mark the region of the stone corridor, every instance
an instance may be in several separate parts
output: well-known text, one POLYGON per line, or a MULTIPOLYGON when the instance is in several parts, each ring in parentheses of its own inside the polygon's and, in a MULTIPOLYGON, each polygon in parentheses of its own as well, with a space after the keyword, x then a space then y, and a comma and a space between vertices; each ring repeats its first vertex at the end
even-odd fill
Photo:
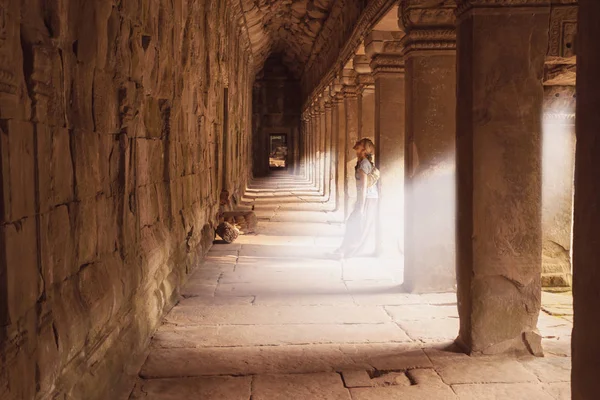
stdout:
POLYGON ((600 0, 0 0, 0 400, 181 400, 458 399, 597 400, 600 371, 600 93, 600 0), (369 257, 354 257, 369 244, 369 257))
MULTIPOLYGON (((402 266, 373 258, 358 258, 342 261, 332 259, 330 252, 340 244, 342 230, 339 215, 306 183, 285 173, 253 181, 244 199, 253 206, 260 219, 258 233, 242 236, 233 244, 215 244, 181 291, 181 301, 168 313, 154 337, 130 399, 165 400, 187 399, 220 400, 332 399, 379 400, 404 398, 414 400, 462 399, 561 400, 570 398, 570 338, 572 326, 570 320, 541 313, 540 324, 546 354, 545 358, 493 356, 471 358, 459 352, 452 344, 459 327, 455 293, 410 294, 402 292, 402 266)), ((544 301, 550 311, 568 314, 568 295, 545 293, 544 301)))

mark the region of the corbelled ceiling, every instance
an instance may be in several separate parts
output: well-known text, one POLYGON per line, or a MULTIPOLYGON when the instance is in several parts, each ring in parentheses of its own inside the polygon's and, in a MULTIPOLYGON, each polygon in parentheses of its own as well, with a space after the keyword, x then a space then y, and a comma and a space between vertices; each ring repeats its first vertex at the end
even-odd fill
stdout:
POLYGON ((306 63, 309 58, 315 41, 328 17, 333 5, 338 0, 240 0, 256 66, 260 69, 267 57, 273 53, 282 53, 283 62, 296 77, 300 77, 306 63))

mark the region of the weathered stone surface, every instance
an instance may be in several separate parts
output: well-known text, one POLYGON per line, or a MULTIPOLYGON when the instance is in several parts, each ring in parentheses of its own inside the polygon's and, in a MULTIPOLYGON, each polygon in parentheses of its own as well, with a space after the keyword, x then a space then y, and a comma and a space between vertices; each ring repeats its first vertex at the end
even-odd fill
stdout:
POLYGON ((523 332, 535 330, 540 307, 541 285, 541 248, 542 244, 541 211, 542 207, 541 118, 528 118, 528 115, 542 115, 543 91, 541 80, 548 42, 549 6, 540 6, 530 13, 513 14, 510 4, 482 13, 466 13, 458 19, 457 130, 457 229, 458 300, 461 326, 459 339, 471 353, 495 353, 515 349, 527 351, 521 337, 523 332), (515 107, 515 98, 528 99, 515 107))
POLYGON ((569 382, 571 377, 571 362, 570 358, 564 357, 549 356, 549 357, 522 360, 521 362, 526 369, 534 373, 542 383, 569 382))
POLYGON ((187 398, 217 399, 228 400, 247 400, 251 395, 251 377, 208 377, 206 378, 191 378, 159 379, 143 380, 138 383, 131 399, 176 400, 187 398))
POLYGON ((410 386, 411 382, 410 381, 404 372, 384 371, 383 372, 377 371, 370 375, 368 371, 343 371, 342 376, 344 381, 344 385, 348 388, 371 387, 400 386, 410 386))
POLYGON ((359 388, 351 389, 352 398, 360 400, 382 400, 404 398, 408 398, 417 400, 436 399, 444 400, 449 399, 458 399, 450 387, 444 384, 434 370, 415 370, 408 372, 417 383, 416 385, 406 386, 393 386, 373 388, 359 388))
POLYGON ((554 400, 555 398, 545 391, 542 385, 531 383, 497 383, 485 385, 452 385, 453 389, 460 399, 471 400, 490 400, 506 398, 506 399, 525 400, 535 399, 544 400, 554 400))
POLYGON ((321 306, 317 307, 307 306, 258 306, 247 308, 242 308, 238 306, 209 306, 201 308, 193 307, 179 307, 175 309, 166 317, 166 321, 178 324, 197 325, 273 325, 296 324, 376 324, 388 322, 389 318, 382 308, 373 307, 321 306))
MULTIPOLYGON (((0 323, 5 329, 1 345, 0 398, 57 398, 116 399, 131 372, 126 370, 143 351, 153 330, 176 300, 180 287, 212 244, 217 218, 219 185, 226 183, 232 196, 240 198, 248 178, 251 120, 248 100, 254 75, 248 47, 237 40, 244 32, 237 19, 241 11, 226 3, 152 0, 123 3, 62 1, 42 4, 27 0, 22 2, 0 2, 0 226, 0 323), (228 87, 228 118, 236 156, 229 157, 226 171, 216 168, 216 143, 223 143, 224 132, 216 128, 223 120, 224 87, 228 87)), ((204 293, 205 287, 195 287, 192 294, 204 293)))
POLYGON ((445 383, 450 384, 486 383, 537 382, 537 377, 526 369, 516 360, 507 360, 499 357, 495 358, 468 358, 458 361, 452 357, 445 358, 435 358, 435 352, 427 351, 428 356, 433 353, 432 360, 434 367, 445 383))
POLYGON ((173 328, 164 325, 154 336, 154 346, 163 348, 184 347, 216 347, 239 346, 286 345, 295 344, 361 343, 400 342, 407 342, 411 341, 402 330, 393 324, 340 324, 336 325, 312 324, 291 324, 287 325, 243 325, 206 326, 173 328))
POLYGON ((289 375, 260 375, 256 377, 253 383, 253 388, 252 397, 261 400, 281 400, 297 398, 299 399, 350 400, 350 394, 344 386, 339 374, 333 373, 323 373, 319 374, 289 375))
POLYGON ((576 95, 574 86, 544 86, 544 105, 542 163, 542 227, 543 233, 542 252, 542 286, 547 287, 571 287, 571 256, 573 197, 573 187, 575 159, 575 101, 576 95))

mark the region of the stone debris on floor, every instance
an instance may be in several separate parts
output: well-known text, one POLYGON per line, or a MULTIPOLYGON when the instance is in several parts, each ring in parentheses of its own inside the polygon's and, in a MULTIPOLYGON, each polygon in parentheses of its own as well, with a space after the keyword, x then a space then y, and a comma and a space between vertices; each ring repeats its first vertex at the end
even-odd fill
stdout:
POLYGON ((248 206, 254 205, 259 222, 257 234, 241 235, 234 244, 216 244, 182 290, 180 302, 165 317, 154 337, 130 399, 174 400, 178 399, 229 400, 347 399, 362 400, 409 399, 413 400, 462 399, 561 400, 570 398, 570 349, 572 322, 568 315, 569 296, 544 293, 539 325, 546 357, 508 355, 471 357, 460 352, 453 343, 459 328, 455 293, 413 294, 402 292, 402 265, 396 261, 372 259, 333 260, 330 253, 339 245, 343 231, 342 217, 298 179, 282 174, 252 183, 245 201, 248 206), (311 201, 302 199, 298 194, 315 194, 311 201))

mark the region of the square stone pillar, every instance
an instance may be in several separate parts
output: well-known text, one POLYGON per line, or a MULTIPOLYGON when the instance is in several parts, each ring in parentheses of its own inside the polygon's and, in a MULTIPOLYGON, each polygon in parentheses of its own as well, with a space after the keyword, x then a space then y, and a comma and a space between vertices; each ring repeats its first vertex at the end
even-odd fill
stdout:
POLYGON ((400 32, 380 32, 374 31, 365 39, 366 51, 370 59, 375 91, 375 125, 374 140, 376 148, 375 162, 381 173, 379 185, 380 196, 379 203, 379 220, 377 226, 377 253, 381 256, 400 259, 402 250, 404 246, 404 185, 405 127, 405 75, 404 62, 401 52, 400 39, 404 35, 400 32))
POLYGON ((333 134, 337 141, 337 145, 335 151, 335 155, 336 175, 335 179, 336 197, 335 195, 336 206, 335 210, 340 212, 343 217, 345 214, 345 195, 346 173, 346 160, 348 141, 347 143, 346 120, 346 116, 344 96, 342 91, 343 87, 340 80, 336 80, 332 86, 333 108, 333 134))
POLYGON ((359 138, 368 138, 375 142, 375 83, 369 63, 369 58, 365 55, 358 55, 354 57, 353 63, 354 69, 357 73, 356 78, 357 93, 358 97, 359 138))
POLYGON ((542 168, 542 232, 543 236, 542 247, 542 287, 570 289, 572 280, 571 259, 572 226, 573 220, 573 199, 575 156, 576 137, 575 130, 575 86, 546 86, 544 100, 542 168))
POLYGON ((597 398, 598 386, 598 378, 600 374, 600 284, 600 242, 600 208, 597 203, 600 198, 600 142, 598 138, 598 129, 600 125, 600 113, 598 109, 600 88, 600 49, 598 45, 600 34, 600 2, 593 0, 579 0, 578 34, 577 41, 577 102, 576 106, 577 126, 577 134, 575 178, 573 257, 574 326, 572 340, 572 400, 584 400, 597 398))
POLYGON ((355 83, 355 73, 353 69, 349 68, 345 68, 342 73, 342 81, 343 85, 342 92, 344 98, 345 120, 347 145, 345 149, 346 155, 346 164, 345 199, 345 217, 347 218, 352 211, 356 202, 357 194, 355 174, 355 168, 357 161, 356 154, 353 148, 354 145, 359 138, 358 119, 359 108, 358 103, 357 89, 355 83))
POLYGON ((322 155, 321 141, 322 135, 322 123, 321 121, 322 117, 322 113, 318 99, 313 106, 313 123, 314 135, 315 169, 315 184, 318 190, 322 192, 322 181, 323 183, 322 174, 323 173, 322 166, 322 155))
POLYGON ((541 125, 543 94, 542 80, 545 57, 548 45, 549 9, 546 3, 538 0, 502 1, 461 0, 458 11, 457 36, 457 222, 458 226, 457 249, 458 303, 460 319, 459 343, 471 354, 485 354, 519 350, 537 351, 541 342, 536 330, 541 298, 541 125))
POLYGON ((324 195, 326 200, 330 200, 331 196, 332 171, 332 161, 333 151, 332 146, 333 142, 332 137, 332 100, 329 92, 329 88, 327 88, 323 96, 324 122, 324 172, 324 195))
POLYGON ((453 291, 456 284, 455 262, 456 232, 456 163, 455 159, 456 113, 456 57, 455 6, 450 3, 432 6, 430 2, 413 2, 402 2, 399 12, 400 24, 407 34, 403 40, 406 69, 406 139, 405 226, 405 261, 404 286, 407 291, 419 293, 453 291))
POLYGON ((311 137, 312 141, 311 145, 312 149, 312 157, 313 183, 318 191, 319 185, 319 180, 320 166, 319 161, 320 157, 318 145, 319 136, 318 131, 318 119, 319 115, 316 108, 315 103, 311 107, 311 137))
POLYGON ((319 190, 321 195, 325 195, 326 177, 327 172, 325 167, 326 165, 326 135, 327 137, 326 127, 325 102, 321 94, 319 98, 318 119, 319 151, 319 166, 320 170, 319 177, 319 190))

